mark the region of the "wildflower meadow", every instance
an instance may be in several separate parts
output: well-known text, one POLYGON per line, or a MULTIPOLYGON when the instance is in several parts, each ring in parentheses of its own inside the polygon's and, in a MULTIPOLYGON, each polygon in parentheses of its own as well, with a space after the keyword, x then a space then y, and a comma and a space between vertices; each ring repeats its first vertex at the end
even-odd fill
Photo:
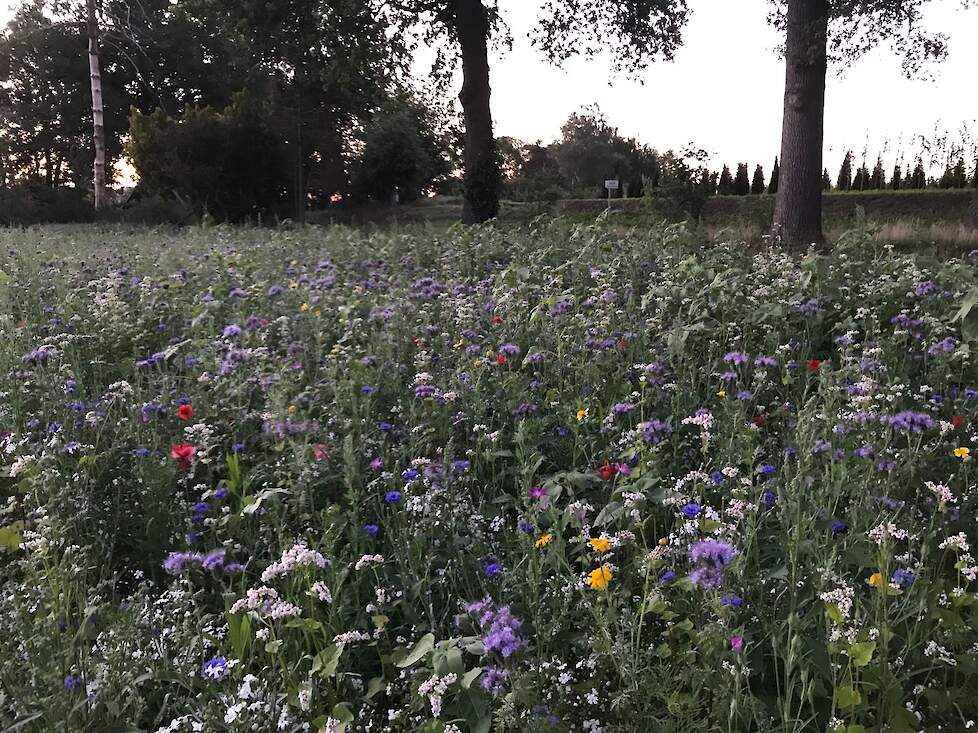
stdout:
POLYGON ((734 243, 700 246, 680 225, 633 232, 539 219, 523 226, 401 230, 196 228, 180 232, 73 228, 9 231, 0 236, 0 373, 0 732, 237 732, 742 731, 966 731, 978 720, 978 579, 975 469, 978 374, 969 349, 978 338, 978 271, 973 257, 898 252, 857 228, 828 253, 802 255, 734 243))

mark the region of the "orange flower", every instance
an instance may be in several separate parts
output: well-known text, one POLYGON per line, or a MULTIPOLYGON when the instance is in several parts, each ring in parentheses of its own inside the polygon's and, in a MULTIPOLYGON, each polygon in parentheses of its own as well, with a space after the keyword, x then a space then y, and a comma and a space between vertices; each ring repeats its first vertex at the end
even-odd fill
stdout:
POLYGON ((547 533, 538 538, 535 543, 535 546, 539 548, 543 547, 550 543, 553 539, 553 533, 547 533))
POLYGON ((607 552, 610 548, 610 540, 603 537, 589 539, 589 542, 593 550, 597 552, 607 552))
POLYGON ((885 581, 881 573, 872 573, 868 581, 871 586, 879 588, 883 586, 885 581))
POLYGON ((605 590, 609 585, 613 577, 612 571, 609 566, 604 565, 590 572, 587 581, 590 588, 594 590, 605 590))

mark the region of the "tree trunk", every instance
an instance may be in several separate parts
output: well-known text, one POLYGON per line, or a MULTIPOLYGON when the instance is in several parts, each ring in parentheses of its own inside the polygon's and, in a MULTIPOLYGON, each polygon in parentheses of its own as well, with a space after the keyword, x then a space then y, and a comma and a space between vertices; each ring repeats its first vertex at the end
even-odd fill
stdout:
POLYGON ((95 0, 86 0, 87 18, 88 51, 91 86, 94 152, 94 202, 96 211, 103 209, 107 203, 106 180, 106 157, 104 115, 100 66, 99 31, 95 0))
POLYGON ((495 217, 499 209, 500 169, 491 119, 488 50, 489 22, 487 12, 481 0, 454 0, 456 29, 462 57, 463 83, 459 98, 463 108, 465 130, 464 143, 464 192, 463 221, 468 224, 484 222, 495 217))
POLYGON ((786 70, 785 96, 779 178, 772 234, 788 247, 803 248, 810 244, 823 245, 822 210, 823 131, 827 62, 827 29, 829 8, 827 0, 789 0, 787 9, 786 70))
POLYGON ((969 222, 972 227, 978 229, 978 188, 976 188, 969 209, 969 222))

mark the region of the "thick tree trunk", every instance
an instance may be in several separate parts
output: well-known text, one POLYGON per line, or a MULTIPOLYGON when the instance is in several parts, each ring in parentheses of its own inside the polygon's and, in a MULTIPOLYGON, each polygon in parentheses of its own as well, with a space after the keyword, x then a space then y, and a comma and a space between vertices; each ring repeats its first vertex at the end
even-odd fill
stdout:
POLYGON ((89 68, 90 68, 93 126, 94 154, 94 201, 96 211, 104 208, 107 203, 106 178, 106 157, 104 115, 100 66, 99 33, 95 0, 86 0, 89 68))
POLYGON ((787 247, 802 248, 814 243, 820 247, 824 242, 822 227, 822 184, 824 109, 827 65, 827 29, 829 8, 827 0, 789 0, 787 9, 786 76, 782 140, 778 187, 772 233, 787 247))
POLYGON ((454 0, 456 29, 462 57, 463 85, 459 98, 463 108, 465 129, 464 146, 464 194, 463 221, 468 224, 482 222, 496 217, 499 207, 500 171, 491 118, 488 49, 489 26, 487 12, 481 0, 454 0))

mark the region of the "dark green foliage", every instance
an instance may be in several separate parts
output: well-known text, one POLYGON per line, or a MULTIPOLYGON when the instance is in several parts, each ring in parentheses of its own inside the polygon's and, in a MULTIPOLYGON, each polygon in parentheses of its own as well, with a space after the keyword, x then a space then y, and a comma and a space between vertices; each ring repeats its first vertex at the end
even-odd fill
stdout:
MULTIPOLYGON (((85 43, 77 28, 51 17, 49 3, 26 3, 17 11, 0 40, 0 134, 9 157, 6 176, 51 187, 70 185, 89 188, 92 171, 92 124, 89 70, 86 59, 85 43)), ((119 73, 118 55, 110 47, 105 49, 102 75, 107 149, 109 168, 121 152, 121 135, 127 127, 128 104, 124 76, 119 73)))
POLYGON ((837 179, 836 188, 841 191, 846 191, 851 190, 853 186, 852 173, 852 152, 847 150, 837 179))
POLYGON ((734 195, 748 195, 750 192, 750 181, 748 173, 748 167, 746 163, 739 163, 734 182, 734 187, 733 191, 734 195))
POLYGON ((910 184, 909 188, 914 189, 921 189, 925 188, 927 184, 926 175, 923 165, 922 159, 918 156, 916 164, 910 179, 910 184))
POLYGON ((895 191, 900 190, 903 184, 902 175, 902 166, 898 163, 895 165, 890 185, 891 189, 895 191))
POLYGON ((277 140, 269 126, 267 112, 260 106, 243 98, 239 98, 221 112, 208 107, 189 107, 180 118, 169 117, 159 111, 146 115, 134 110, 131 119, 128 152, 140 176, 140 186, 149 195, 171 196, 186 202, 197 215, 208 214, 220 220, 239 221, 251 219, 271 212, 282 199, 287 181, 277 140))
POLYGON ((554 157, 562 177, 566 181, 572 195, 599 196, 603 194, 603 182, 608 179, 619 179, 621 183, 620 196, 641 196, 645 179, 655 179, 659 172, 659 164, 656 153, 634 140, 621 137, 616 128, 612 127, 597 108, 593 107, 572 115, 563 126, 560 140, 554 147, 554 157))
POLYGON ((754 172, 750 192, 752 194, 763 194, 765 191, 765 179, 762 167, 763 166, 757 165, 754 172))
POLYGON ((823 168, 822 181, 822 191, 830 191, 832 188, 831 178, 828 172, 827 168, 823 168))
POLYGON ((878 157, 869 181, 869 188, 876 190, 883 190, 886 186, 886 180, 881 157, 878 157))
POLYGON ((770 182, 767 191, 770 194, 776 194, 778 190, 779 177, 780 173, 779 159, 776 157, 774 162, 770 182))
POLYGON ((39 183, 29 184, 24 183, 9 187, 0 187, 0 226, 26 226, 45 223, 89 222, 94 218, 94 211, 85 191, 79 188, 55 188, 39 183))
POLYGON ((650 200, 652 209, 660 215, 679 220, 684 219, 699 220, 707 203, 717 192, 717 175, 710 172, 707 166, 708 152, 689 146, 678 153, 671 151, 661 154, 658 159, 660 168, 659 185, 646 193, 646 197, 650 200))
POLYGON ((966 170, 964 158, 960 156, 952 171, 952 188, 967 188, 969 183, 966 170))
POLYGON ((724 165, 718 181, 718 194, 724 196, 729 195, 733 195, 734 191, 734 179, 728 166, 724 165))
POLYGON ((864 161, 857 170, 852 182, 852 190, 865 190, 871 187, 871 175, 864 161))
POLYGON ((512 138, 502 138, 496 142, 500 147, 500 154, 503 161, 502 169, 505 177, 504 186, 506 197, 511 200, 532 202, 541 201, 554 201, 564 197, 566 186, 552 147, 543 146, 539 143, 526 144, 512 138))
POLYGON ((689 16, 686 0, 631 0, 625 3, 609 3, 602 0, 547 0, 541 11, 539 25, 533 40, 555 62, 560 63, 575 55, 594 56, 612 46, 616 52, 609 57, 614 71, 638 72, 658 57, 671 61, 682 40, 681 34, 689 16))
POLYGON ((422 105, 405 98, 395 98, 383 107, 367 124, 361 137, 362 148, 351 169, 351 189, 354 195, 384 203, 413 201, 431 189, 436 179, 448 173, 447 163, 440 144, 431 112, 422 105))

